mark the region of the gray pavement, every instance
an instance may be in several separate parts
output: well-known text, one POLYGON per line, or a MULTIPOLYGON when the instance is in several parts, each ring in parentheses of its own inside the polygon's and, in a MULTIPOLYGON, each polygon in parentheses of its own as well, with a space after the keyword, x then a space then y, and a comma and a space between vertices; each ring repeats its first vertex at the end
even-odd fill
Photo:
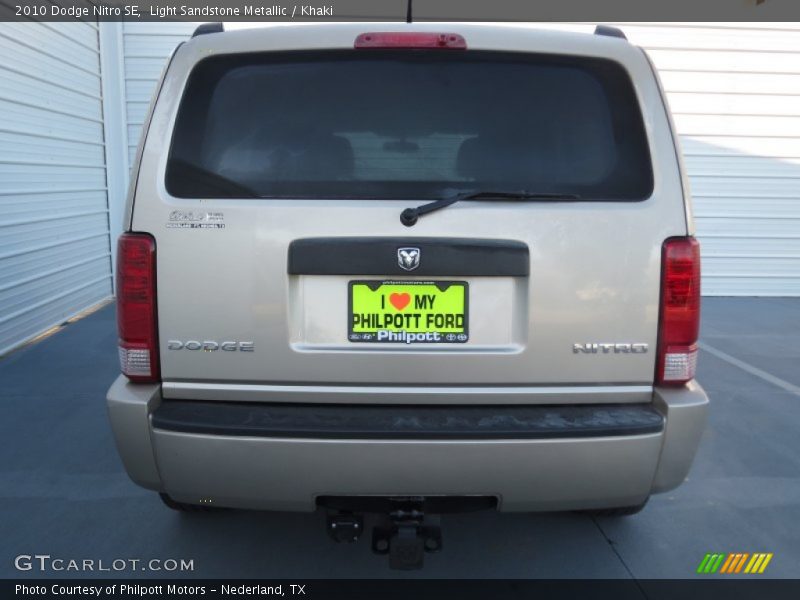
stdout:
MULTIPOLYGON (((194 559, 194 577, 271 577, 294 578, 359 577, 548 578, 690 578, 705 552, 774 552, 767 577, 800 577, 800 336, 800 299, 705 298, 699 378, 713 400, 710 421, 689 480, 677 490, 654 497, 642 514, 622 519, 596 519, 570 513, 513 515, 487 512, 444 517, 445 551, 427 557, 424 571, 408 573, 389 571, 385 558, 371 554, 366 538, 354 545, 336 545, 325 536, 322 514, 261 513, 238 511, 183 516, 166 509, 155 495, 130 483, 116 453, 106 417, 104 393, 117 374, 116 341, 113 306, 106 307, 50 337, 0 359, 0 393, 3 413, 0 431, 0 577, 42 576, 34 571, 21 573, 14 568, 14 557, 21 554, 44 554, 66 559, 102 559, 107 566, 116 558, 194 559)), ((49 574, 60 577, 105 575, 64 571, 49 574)), ((127 576, 159 576, 152 572, 123 572, 127 576)))

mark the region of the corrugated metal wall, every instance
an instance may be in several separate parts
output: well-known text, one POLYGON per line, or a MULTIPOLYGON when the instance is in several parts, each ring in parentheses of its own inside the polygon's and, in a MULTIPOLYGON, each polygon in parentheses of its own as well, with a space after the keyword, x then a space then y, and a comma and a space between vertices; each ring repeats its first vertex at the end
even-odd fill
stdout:
MULTIPOLYGON (((800 23, 618 23, 632 42, 645 48, 660 71, 681 140, 694 199, 697 233, 703 248, 703 292, 707 295, 731 295, 800 296, 800 23)), ((593 26, 566 24, 540 26, 591 31, 593 26)))
POLYGON ((148 110, 151 97, 167 58, 178 44, 190 37, 197 26, 195 22, 166 23, 124 22, 123 29, 126 100, 128 127, 128 148, 129 164, 133 164, 142 126, 148 110))
POLYGON ((80 23, 1 23, 0 28, 0 204, 0 354, 82 310, 112 295, 108 208, 106 183, 98 31, 96 25, 80 23))

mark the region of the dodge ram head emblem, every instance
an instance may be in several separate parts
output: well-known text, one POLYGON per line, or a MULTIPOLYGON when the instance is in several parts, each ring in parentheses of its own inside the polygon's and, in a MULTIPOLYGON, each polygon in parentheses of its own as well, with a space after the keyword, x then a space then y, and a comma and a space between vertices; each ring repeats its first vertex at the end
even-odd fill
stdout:
POLYGON ((414 270, 419 266, 421 253, 419 248, 407 247, 397 249, 398 264, 403 270, 410 271, 414 270))

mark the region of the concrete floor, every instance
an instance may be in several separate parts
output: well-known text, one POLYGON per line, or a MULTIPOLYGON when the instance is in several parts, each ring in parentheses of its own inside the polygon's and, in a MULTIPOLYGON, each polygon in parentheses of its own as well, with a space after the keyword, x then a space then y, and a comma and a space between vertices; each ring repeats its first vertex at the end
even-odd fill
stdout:
MULTIPOLYGON (((155 494, 138 488, 127 479, 115 449, 107 421, 104 394, 117 373, 114 309, 111 305, 65 328, 55 335, 0 359, 0 374, 3 415, 0 428, 0 576, 81 576, 77 572, 21 573, 14 569, 14 557, 21 554, 44 554, 67 559, 165 558, 194 559, 194 577, 279 577, 283 578, 392 577, 511 578, 690 578, 706 552, 774 552, 766 576, 786 578, 800 576, 800 343, 800 299, 705 299, 699 377, 712 399, 710 422, 689 480, 676 491, 655 497, 640 515, 623 519, 597 519, 571 514, 510 515, 486 512, 443 518, 445 551, 427 557, 424 571, 408 573, 389 571, 385 558, 371 554, 366 538, 354 545, 336 545, 325 536, 322 514, 224 512, 217 514, 180 515, 164 508, 155 494)), ((127 576, 155 576, 159 573, 123 572, 127 576)))

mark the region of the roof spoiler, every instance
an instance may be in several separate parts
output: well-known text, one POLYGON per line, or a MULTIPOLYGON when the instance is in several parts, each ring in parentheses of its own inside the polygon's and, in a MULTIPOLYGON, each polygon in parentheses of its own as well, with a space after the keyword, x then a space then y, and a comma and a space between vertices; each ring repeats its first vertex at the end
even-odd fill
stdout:
POLYGON ((222 22, 211 22, 207 23, 204 23, 198 26, 193 33, 191 37, 193 38, 202 35, 214 33, 220 33, 224 31, 223 24, 222 22))
POLYGON ((603 25, 597 25, 593 35, 621 38, 619 39, 627 40, 626 36, 622 30, 616 27, 609 26, 603 25))

